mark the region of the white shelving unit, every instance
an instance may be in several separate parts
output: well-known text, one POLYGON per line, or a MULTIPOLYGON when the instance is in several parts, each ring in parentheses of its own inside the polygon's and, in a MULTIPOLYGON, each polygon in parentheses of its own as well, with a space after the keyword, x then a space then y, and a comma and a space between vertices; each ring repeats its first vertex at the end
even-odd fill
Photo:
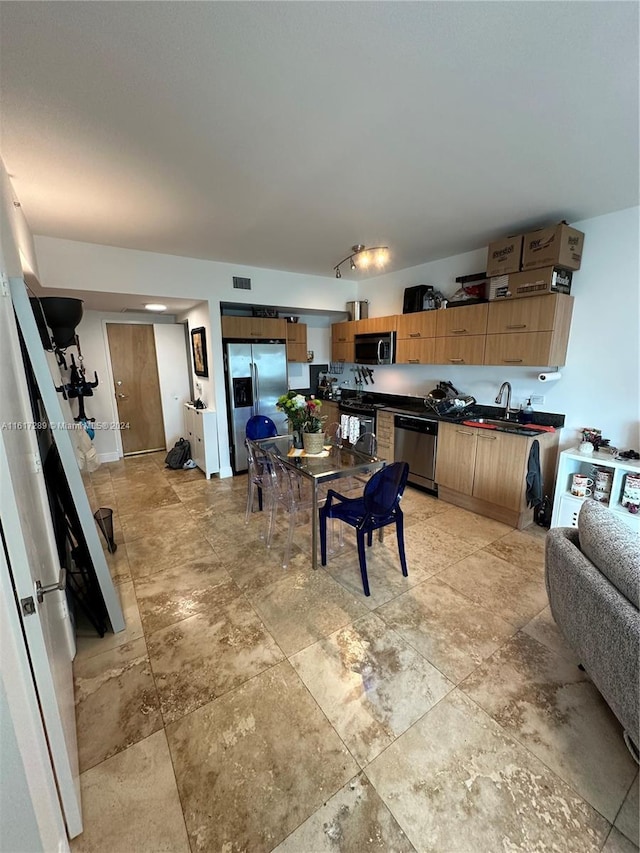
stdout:
POLYGON ((640 531, 640 514, 632 514, 621 503, 627 474, 640 474, 640 461, 626 460, 615 460, 613 456, 602 452, 595 452, 589 456, 581 454, 575 449, 563 451, 560 455, 556 485, 551 527, 576 527, 579 511, 584 501, 593 499, 592 497, 578 498, 571 493, 572 478, 574 474, 584 474, 594 479, 595 469, 608 469, 613 473, 611 494, 607 506, 619 519, 627 524, 636 532, 640 531))
POLYGON ((198 466, 205 474, 208 480, 215 473, 219 473, 219 462, 217 424, 217 416, 215 410, 207 409, 197 409, 189 404, 185 404, 185 427, 186 437, 191 445, 191 456, 198 466))

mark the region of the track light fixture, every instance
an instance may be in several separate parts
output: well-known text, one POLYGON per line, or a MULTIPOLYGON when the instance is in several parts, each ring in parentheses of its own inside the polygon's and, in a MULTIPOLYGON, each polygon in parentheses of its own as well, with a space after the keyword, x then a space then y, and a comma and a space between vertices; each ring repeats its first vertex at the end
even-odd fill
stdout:
POLYGON ((383 267, 388 258, 388 246, 367 247, 363 244, 356 244, 352 246, 352 253, 339 262, 334 268, 336 278, 340 279, 342 275, 340 268, 344 263, 349 262, 351 271, 361 268, 366 269, 373 264, 379 267, 383 267))

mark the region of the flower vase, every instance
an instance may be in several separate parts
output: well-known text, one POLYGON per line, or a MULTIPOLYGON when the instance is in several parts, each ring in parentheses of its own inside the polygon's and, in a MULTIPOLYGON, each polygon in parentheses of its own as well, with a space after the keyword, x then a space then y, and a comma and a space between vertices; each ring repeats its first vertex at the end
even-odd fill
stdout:
POLYGON ((303 433, 304 448, 306 453, 311 454, 317 454, 321 453, 324 447, 325 436, 324 432, 306 433, 303 433))

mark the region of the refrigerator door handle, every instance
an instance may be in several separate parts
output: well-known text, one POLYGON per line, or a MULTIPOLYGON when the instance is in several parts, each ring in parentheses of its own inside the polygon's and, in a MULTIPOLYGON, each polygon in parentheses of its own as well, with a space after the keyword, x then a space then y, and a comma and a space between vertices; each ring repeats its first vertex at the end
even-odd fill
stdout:
POLYGON ((250 364, 251 381, 252 389, 252 415, 255 416, 257 411, 256 402, 256 384, 255 369, 255 365, 253 361, 251 361, 250 364))
POLYGON ((259 409, 260 392, 259 383, 259 373, 257 364, 254 363, 254 373, 255 377, 254 382, 255 382, 254 389, 254 399, 256 402, 256 415, 260 414, 259 409))

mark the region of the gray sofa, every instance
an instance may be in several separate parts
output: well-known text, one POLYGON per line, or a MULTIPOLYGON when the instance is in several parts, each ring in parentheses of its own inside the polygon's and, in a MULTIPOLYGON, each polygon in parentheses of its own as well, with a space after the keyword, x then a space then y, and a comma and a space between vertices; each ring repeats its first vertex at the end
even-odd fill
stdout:
POLYGON ((580 511, 577 528, 555 528, 550 530, 546 539, 545 572, 547 590, 552 614, 560 630, 625 730, 625 739, 637 761, 640 723, 640 612, 640 538, 623 522, 614 516, 607 508, 593 500, 586 500, 580 511))

